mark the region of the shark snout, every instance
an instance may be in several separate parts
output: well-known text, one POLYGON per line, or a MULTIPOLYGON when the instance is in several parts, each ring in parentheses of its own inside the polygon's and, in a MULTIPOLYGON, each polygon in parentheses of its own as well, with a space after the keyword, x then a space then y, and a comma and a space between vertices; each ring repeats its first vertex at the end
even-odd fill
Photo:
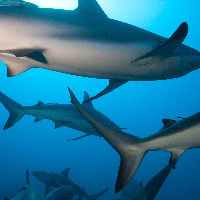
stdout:
POLYGON ((34 176, 36 176, 34 177, 43 182, 46 178, 45 174, 41 173, 43 172, 34 171, 30 173, 34 176))

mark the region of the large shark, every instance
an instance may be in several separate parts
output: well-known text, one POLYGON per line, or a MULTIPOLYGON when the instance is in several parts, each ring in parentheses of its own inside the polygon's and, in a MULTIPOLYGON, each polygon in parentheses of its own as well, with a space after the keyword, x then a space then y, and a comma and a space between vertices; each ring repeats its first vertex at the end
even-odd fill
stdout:
POLYGON ((169 164, 156 175, 149 181, 145 187, 143 187, 142 183, 142 181, 140 185, 136 180, 132 178, 132 179, 126 186, 122 191, 121 196, 122 197, 116 200, 153 200, 159 191, 161 187, 171 171, 172 168, 175 168, 175 164, 173 163, 171 164, 169 164))
POLYGON ((69 179, 69 172, 70 168, 67 168, 60 173, 51 172, 45 171, 33 171, 32 174, 34 176, 40 181, 46 184, 46 190, 50 190, 48 189, 52 187, 55 188, 57 188, 65 186, 71 186, 76 189, 76 191, 79 195, 80 196, 87 198, 89 200, 94 200, 98 198, 104 194, 104 193, 108 191, 109 188, 107 188, 104 190, 98 193, 93 195, 89 195, 85 193, 84 189, 82 189, 76 184, 69 179))
POLYGON ((75 188, 71 186, 68 186, 60 187, 55 190, 50 192, 47 196, 43 196, 37 189, 30 185, 29 176, 29 172, 30 171, 26 170, 26 186, 25 186, 20 189, 15 197, 10 200, 72 200, 72 199, 77 192, 75 188))
POLYGON ((78 8, 72 11, 40 8, 35 5, 26 3, 22 0, 11 0, 9 1, 0 1, 1 5, 11 5, 9 6, 0 6, 0 25, 1 29, 0 34, 0 59, 4 62, 7 67, 7 76, 11 77, 19 74, 31 68, 42 68, 69 74, 100 79, 109 79, 109 85, 101 92, 96 96, 90 100, 100 97, 129 81, 146 81, 163 80, 175 78, 183 76, 200 67, 200 52, 182 44, 188 32, 188 27, 187 23, 183 22, 169 39, 163 37, 132 25, 128 24, 108 18, 97 2, 96 0, 78 0, 78 8))
POLYGON ((145 138, 140 138, 136 136, 126 133, 121 130, 117 130, 112 127, 107 125, 99 120, 94 116, 87 111, 78 101, 73 93, 69 87, 69 90, 72 104, 73 103, 79 111, 85 118, 104 138, 119 154, 121 159, 118 175, 117 181, 115 187, 115 191, 116 193, 123 189, 133 176, 141 163, 145 154, 149 151, 163 150, 171 153, 170 163, 176 163, 177 161, 187 149, 196 148, 200 148, 200 112, 179 121, 171 120, 163 120, 164 126, 161 130, 154 134, 145 138), (171 121, 171 123, 168 122, 171 121))
MULTIPOLYGON (((87 134, 77 138, 72 140, 74 140, 79 139, 87 136, 92 135, 100 136, 98 132, 92 127, 79 112, 73 104, 45 104, 40 101, 39 101, 37 105, 31 106, 23 106, 11 99, 1 92, 0 93, 0 101, 5 107, 9 112, 9 117, 3 129, 5 130, 11 127, 22 118, 25 114, 34 116, 35 118, 35 122, 41 121, 43 119, 47 119, 52 120, 55 124, 55 128, 57 128, 63 126, 69 127, 83 132, 87 134)), ((98 118, 105 122, 106 123, 118 129, 120 128, 112 121, 100 112, 95 109, 94 108, 92 102, 87 102, 89 103, 84 103, 84 107, 87 107, 94 115, 100 117, 98 118)), ((90 97, 89 96, 86 91, 84 94, 84 100, 88 99, 90 97)))

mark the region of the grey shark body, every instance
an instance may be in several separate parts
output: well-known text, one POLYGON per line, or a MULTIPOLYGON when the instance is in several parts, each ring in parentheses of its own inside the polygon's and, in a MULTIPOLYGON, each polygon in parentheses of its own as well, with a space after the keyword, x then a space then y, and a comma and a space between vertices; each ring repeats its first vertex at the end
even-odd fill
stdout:
POLYGON ((108 191, 108 188, 104 190, 103 191, 93 195, 87 195, 84 190, 85 189, 82 189, 76 184, 70 180, 68 176, 69 172, 69 168, 66 168, 65 170, 60 173, 51 172, 43 171, 36 171, 32 172, 32 175, 36 177, 37 179, 46 184, 46 188, 52 187, 57 188, 65 186, 70 186, 76 189, 76 192, 79 196, 87 198, 89 200, 94 200, 98 198, 104 194, 104 193, 108 191))
POLYGON ((94 98, 97 98, 113 90, 128 81, 147 81, 171 79, 183 76, 200 67, 200 55, 198 51, 181 44, 186 36, 189 28, 185 22, 180 26, 170 39, 165 38, 137 27, 108 18, 99 5, 96 0, 78 0, 78 8, 72 11, 39 8, 36 6, 20 6, 20 2, 15 6, 4 6, 0 7, 0 14, 1 20, 0 25, 1 29, 0 34, 0 59, 6 64, 7 68, 8 76, 14 76, 23 72, 31 68, 42 68, 74 75, 110 80, 108 87, 94 98))
MULTIPOLYGON (((41 121, 43 119, 47 119, 52 120, 55 124, 55 128, 58 128, 64 126, 77 130, 78 130, 83 132, 87 134, 78 138, 77 139, 92 135, 100 136, 98 132, 89 124, 85 118, 81 115, 73 104, 45 104, 41 102, 38 102, 38 104, 33 106, 23 106, 19 104, 1 92, 0 93, 0 101, 5 107, 9 112, 9 117, 4 127, 4 131, 5 130, 11 127, 22 118, 25 114, 34 116, 35 118, 35 122, 41 121)), ((86 107, 103 121, 108 124, 117 128, 119 128, 117 125, 104 115, 100 112, 95 109, 94 108, 92 102, 87 102, 89 103, 84 103, 84 107, 86 107)), ((84 100, 88 99, 89 97, 87 93, 85 91, 84 96, 84 100)))
POLYGON ((187 149, 196 148, 200 148, 200 112, 180 121, 164 124, 164 128, 152 135, 148 137, 144 138, 140 138, 129 134, 122 131, 117 130, 112 127, 105 124, 93 116, 84 108, 80 104, 70 89, 69 89, 71 101, 90 124, 94 126, 96 129, 113 148, 119 153, 121 160, 115 191, 118 192, 125 187, 137 170, 143 158, 148 151, 164 150, 171 153, 170 163, 175 163, 187 149))

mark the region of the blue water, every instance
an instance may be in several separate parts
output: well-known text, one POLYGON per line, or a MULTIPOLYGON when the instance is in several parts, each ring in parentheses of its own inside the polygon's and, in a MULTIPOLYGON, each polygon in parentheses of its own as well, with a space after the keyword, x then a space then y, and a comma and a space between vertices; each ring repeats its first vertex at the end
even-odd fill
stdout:
MULTIPOLYGON (((1 103, 0 106, 0 200, 5 196, 12 198, 25 183, 25 170, 29 169, 30 171, 41 170, 60 172, 67 167, 71 167, 69 178, 80 186, 85 188, 88 194, 99 192, 109 186, 109 191, 99 200, 112 200, 120 196, 113 193, 120 161, 118 154, 111 148, 103 138, 92 136, 76 141, 67 142, 68 139, 83 135, 83 133, 64 127, 55 130, 53 122, 44 120, 35 124, 33 116, 25 116, 10 129, 3 131, 3 127, 8 118, 8 112, 1 103)), ((187 117, 200 111, 200 69, 183 77, 171 80, 147 82, 130 82, 109 94, 93 102, 95 108, 103 113, 121 127, 127 128, 126 132, 142 137, 150 135, 158 131, 162 126, 162 118, 178 119, 176 117, 187 117)), ((193 0, 188 1, 184 0, 167 1, 161 0, 140 0, 142 1, 130 0, 98 0, 99 3, 109 18, 132 24, 166 37, 170 37, 180 24, 185 21, 189 26, 189 34, 183 43, 200 51, 200 15, 199 10, 200 2, 193 0)), ((67 87, 71 87, 79 100, 82 101, 84 89, 92 96, 107 86, 108 81, 74 76, 41 69, 32 69, 11 79, 6 76, 6 66, 1 62, 0 71, 0 90, 12 99, 25 106, 37 104, 38 100, 48 103, 70 103, 67 87)), ((176 170, 172 170, 158 194, 154 200, 175 200, 179 199, 190 200, 200 200, 200 163, 199 148, 186 151, 177 163, 176 170)), ((170 154, 162 151, 147 153, 135 176, 138 181, 142 180, 144 186, 155 175, 168 164, 170 154)), ((31 176, 31 184, 44 193, 44 185, 31 176)))

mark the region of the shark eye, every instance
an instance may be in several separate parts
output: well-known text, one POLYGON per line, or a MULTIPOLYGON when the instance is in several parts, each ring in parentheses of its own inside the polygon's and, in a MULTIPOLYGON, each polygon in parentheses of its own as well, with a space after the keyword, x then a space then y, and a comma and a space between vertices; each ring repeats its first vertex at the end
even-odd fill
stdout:
POLYGON ((27 189, 27 186, 26 188, 25 186, 21 188, 18 192, 19 194, 19 192, 27 189))

